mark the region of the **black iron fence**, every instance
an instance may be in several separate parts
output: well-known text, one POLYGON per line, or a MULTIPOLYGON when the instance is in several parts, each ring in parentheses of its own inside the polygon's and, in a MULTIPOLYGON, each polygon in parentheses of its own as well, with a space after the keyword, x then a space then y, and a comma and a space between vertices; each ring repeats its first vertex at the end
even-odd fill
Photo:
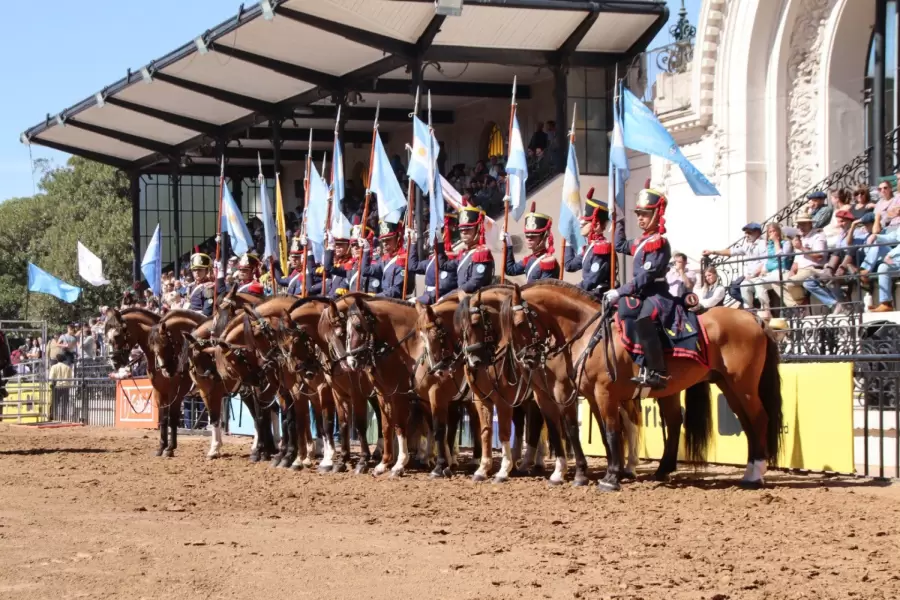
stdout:
POLYGON ((900 478, 900 444, 898 440, 898 425, 900 421, 900 354, 876 356, 877 360, 855 362, 854 373, 855 383, 854 416, 855 461, 858 474, 882 478, 900 478))
POLYGON ((108 378, 101 378, 60 379, 49 382, 50 398, 50 418, 54 421, 77 423, 94 426, 113 427, 115 422, 116 381, 108 378))

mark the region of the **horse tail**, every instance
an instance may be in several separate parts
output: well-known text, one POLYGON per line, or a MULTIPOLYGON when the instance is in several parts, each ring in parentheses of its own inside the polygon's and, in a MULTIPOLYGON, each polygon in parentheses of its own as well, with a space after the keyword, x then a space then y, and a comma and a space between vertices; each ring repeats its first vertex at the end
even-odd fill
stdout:
POLYGON ((705 462, 709 445, 712 437, 712 405, 710 397, 710 383, 705 380, 688 388, 685 392, 685 411, 684 415, 685 445, 686 458, 688 462, 705 462))
POLYGON ((758 387, 758 395, 768 418, 767 438, 768 458, 769 464, 774 466, 778 459, 782 449, 782 433, 783 421, 780 364, 780 354, 777 342, 768 328, 766 332, 766 356, 758 387))

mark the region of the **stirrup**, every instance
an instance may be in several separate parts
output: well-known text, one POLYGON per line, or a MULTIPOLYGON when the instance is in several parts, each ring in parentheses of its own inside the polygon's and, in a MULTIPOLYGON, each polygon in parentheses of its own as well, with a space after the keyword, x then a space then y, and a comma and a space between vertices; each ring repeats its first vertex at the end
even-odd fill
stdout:
POLYGON ((662 389, 667 386, 669 377, 664 373, 655 371, 642 367, 639 372, 639 374, 630 380, 640 387, 647 387, 653 389, 662 389))

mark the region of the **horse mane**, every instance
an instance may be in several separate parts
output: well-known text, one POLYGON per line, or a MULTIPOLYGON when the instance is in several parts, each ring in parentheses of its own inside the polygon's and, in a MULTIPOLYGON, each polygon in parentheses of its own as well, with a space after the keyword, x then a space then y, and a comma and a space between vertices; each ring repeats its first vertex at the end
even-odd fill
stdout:
POLYGON ((408 308, 412 306, 404 300, 380 296, 369 296, 368 294, 360 292, 352 292, 344 295, 342 298, 348 298, 359 299, 366 303, 371 302, 378 302, 389 303, 407 307, 408 308))
POLYGON ((189 310, 179 309, 170 311, 163 316, 160 320, 161 324, 163 322, 167 323, 170 321, 178 318, 182 318, 199 324, 209 319, 205 315, 189 310))
POLYGON ((160 320, 160 316, 156 313, 141 307, 130 307, 123 310, 118 311, 120 316, 124 317, 131 314, 142 315, 153 319, 157 321, 160 320))
POLYGON ((600 304, 596 297, 577 286, 561 280, 551 279, 543 279, 525 285, 520 288, 522 292, 533 288, 550 287, 556 288, 563 292, 570 297, 575 298, 579 298, 590 302, 594 304, 600 304))
POLYGON ((453 321, 454 327, 460 333, 466 326, 469 317, 470 307, 470 296, 466 294, 460 301, 454 313, 453 321))
POLYGON ((325 303, 330 305, 333 304, 333 299, 323 296, 312 296, 310 297, 297 299, 287 310, 288 314, 292 313, 295 310, 306 304, 314 302, 320 302, 325 303))
POLYGON ((513 318, 512 301, 513 299, 511 295, 503 299, 500 310, 500 330, 501 338, 505 340, 510 340, 512 333, 513 318))

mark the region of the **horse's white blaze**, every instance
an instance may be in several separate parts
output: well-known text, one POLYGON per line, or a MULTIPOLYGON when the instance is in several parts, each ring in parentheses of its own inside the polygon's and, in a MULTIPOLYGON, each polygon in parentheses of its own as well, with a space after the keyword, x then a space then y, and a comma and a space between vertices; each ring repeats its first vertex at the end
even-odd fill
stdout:
POLYGON ((398 435, 398 450, 397 461, 391 471, 397 472, 402 471, 407 464, 409 459, 408 449, 408 445, 406 436, 398 435))
POLYGON ((567 461, 565 455, 556 457, 555 464, 555 468, 553 472, 550 477, 550 481, 555 482, 560 482, 564 481, 564 478, 568 468, 567 461))
MULTIPOLYGON (((509 441, 505 442, 501 442, 501 462, 500 469, 498 473, 498 478, 508 478, 515 463, 509 441)), ((482 460, 487 462, 488 468, 490 467, 490 457, 483 457, 482 460)))

